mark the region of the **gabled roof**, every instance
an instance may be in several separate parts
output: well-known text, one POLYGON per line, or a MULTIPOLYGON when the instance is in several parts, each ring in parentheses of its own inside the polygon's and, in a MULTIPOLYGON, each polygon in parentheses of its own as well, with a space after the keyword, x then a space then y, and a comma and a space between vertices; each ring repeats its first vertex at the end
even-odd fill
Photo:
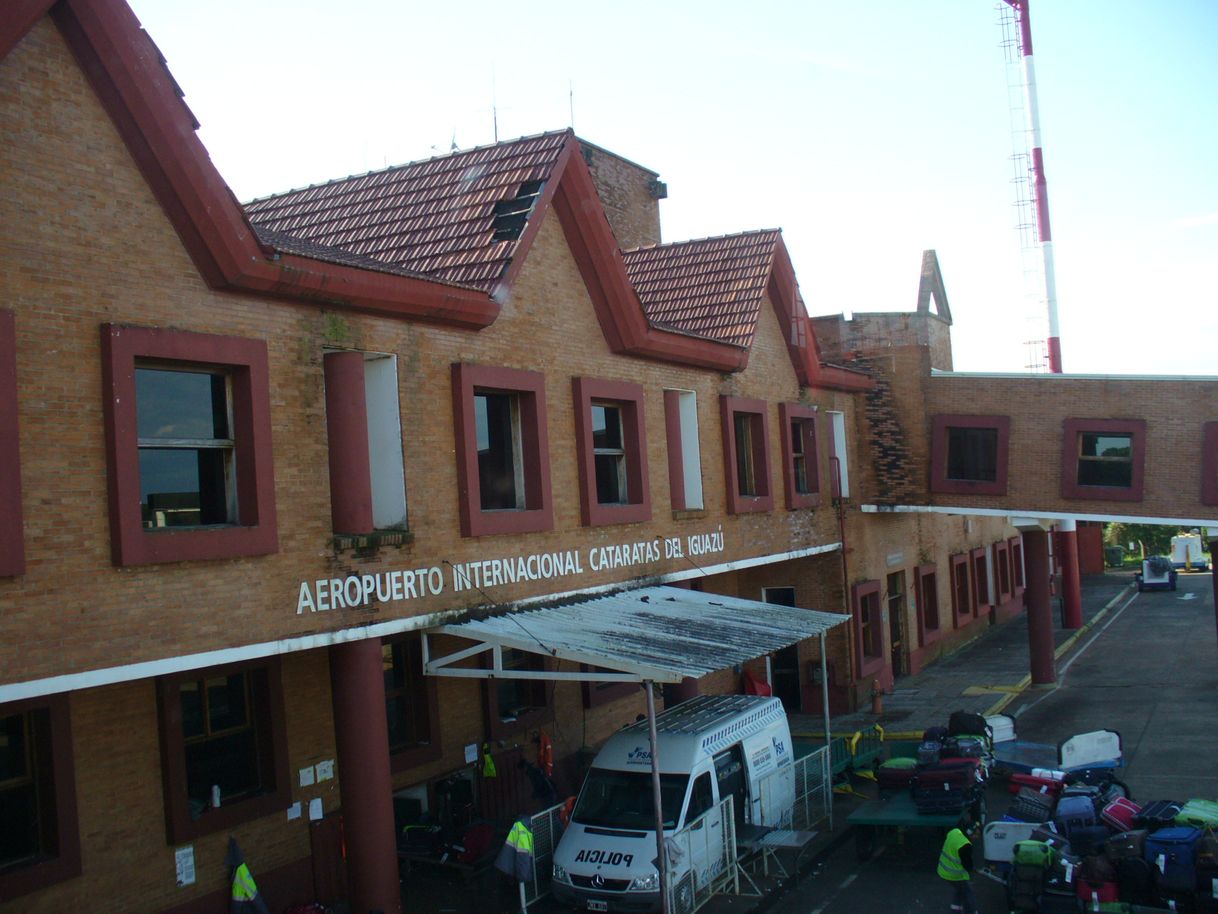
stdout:
POLYGON ((339 249, 409 272, 489 291, 504 273, 517 249, 522 229, 534 211, 545 183, 551 178, 571 134, 567 130, 482 147, 287 192, 246 203, 245 211, 261 237, 265 228, 293 238, 339 249))
POLYGON ((724 371, 745 368, 756 320, 756 288, 769 247, 767 290, 787 333, 787 346, 800 383, 860 390, 871 382, 862 375, 821 364, 787 253, 778 233, 743 235, 753 252, 728 270, 748 274, 747 291, 728 281, 691 277, 686 288, 696 299, 682 304, 679 258, 659 249, 657 285, 644 292, 656 315, 649 315, 631 282, 577 139, 569 129, 481 148, 256 200, 244 211, 214 167, 196 132, 198 126, 161 56, 124 0, 12 0, 0 22, 0 58, 7 54, 44 14, 51 15, 205 281, 213 287, 328 303, 477 330, 496 319, 502 294, 514 282, 547 211, 556 211, 610 347, 618 353, 724 371))
POLYGON ((655 326, 671 328, 746 347, 751 344, 769 278, 779 233, 776 229, 644 247, 623 252, 627 271, 649 321, 655 326))

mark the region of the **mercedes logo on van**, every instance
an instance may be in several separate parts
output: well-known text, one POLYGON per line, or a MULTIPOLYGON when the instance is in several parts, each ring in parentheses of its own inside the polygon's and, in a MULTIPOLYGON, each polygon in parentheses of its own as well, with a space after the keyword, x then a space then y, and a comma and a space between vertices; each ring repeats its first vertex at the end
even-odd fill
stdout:
POLYGON ((605 885, 604 879, 601 873, 597 872, 591 879, 591 883, 594 888, 603 889, 605 885))

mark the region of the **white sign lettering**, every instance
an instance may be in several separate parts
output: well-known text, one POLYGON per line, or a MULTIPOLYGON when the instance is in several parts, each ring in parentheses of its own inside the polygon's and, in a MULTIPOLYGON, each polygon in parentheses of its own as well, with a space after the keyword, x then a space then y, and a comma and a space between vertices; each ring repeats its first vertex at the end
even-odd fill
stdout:
MULTIPOLYGON (((724 535, 721 527, 713 532, 627 543, 589 547, 584 554, 575 549, 451 564, 451 589, 455 593, 524 582, 540 581, 627 568, 671 560, 716 554, 725 551, 724 535)), ((440 595, 445 591, 445 577, 440 566, 431 566, 412 570, 404 569, 300 582, 296 614, 363 608, 376 603, 393 603, 440 595)))

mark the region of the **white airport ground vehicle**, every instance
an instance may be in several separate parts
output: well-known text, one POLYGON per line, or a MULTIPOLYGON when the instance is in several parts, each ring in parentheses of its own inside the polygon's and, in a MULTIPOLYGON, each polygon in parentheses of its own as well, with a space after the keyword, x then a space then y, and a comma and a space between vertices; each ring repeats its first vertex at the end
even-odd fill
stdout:
MULTIPOLYGON (((790 822, 795 797, 793 741, 781 702, 770 696, 698 696, 658 715, 656 722, 663 827, 666 837, 683 829, 707 829, 701 840, 691 843, 692 852, 670 861, 666 878, 674 885, 692 871, 698 885, 707 885, 723 873, 726 860, 735 860, 735 847, 724 846, 742 825, 784 825, 790 822), (736 828, 724 822, 720 804, 731 796, 736 828)), ((648 723, 644 719, 621 730, 610 738, 597 755, 581 789, 568 826, 555 851, 552 892, 559 901, 586 911, 652 911, 661 909, 648 723)))

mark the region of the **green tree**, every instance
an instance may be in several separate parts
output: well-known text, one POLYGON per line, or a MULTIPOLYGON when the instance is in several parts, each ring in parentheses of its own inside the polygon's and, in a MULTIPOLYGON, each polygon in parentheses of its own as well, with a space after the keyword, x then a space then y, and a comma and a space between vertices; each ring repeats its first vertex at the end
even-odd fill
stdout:
POLYGON ((1119 522, 1113 522, 1106 525, 1105 536, 1105 543, 1128 547, 1130 543, 1136 544, 1135 548, 1140 548, 1143 554, 1148 556, 1157 554, 1170 555, 1172 537, 1184 531, 1174 526, 1146 524, 1134 524, 1119 522))

